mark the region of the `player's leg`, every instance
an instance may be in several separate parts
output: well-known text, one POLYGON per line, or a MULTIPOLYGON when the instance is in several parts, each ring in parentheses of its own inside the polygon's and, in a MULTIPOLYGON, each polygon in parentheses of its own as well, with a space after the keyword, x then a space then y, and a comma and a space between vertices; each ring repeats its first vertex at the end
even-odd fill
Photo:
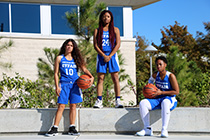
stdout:
POLYGON ((76 129, 75 123, 76 117, 76 105, 77 103, 81 103, 82 101, 82 96, 81 98, 82 93, 81 89, 78 87, 77 83, 74 83, 70 89, 70 94, 69 99, 70 103, 69 107, 70 107, 69 117, 70 123, 68 134, 71 135, 80 135, 76 129))
POLYGON ((143 99, 139 104, 139 109, 141 118, 144 125, 144 129, 136 133, 136 135, 140 136, 144 136, 146 135, 148 136, 152 136, 153 134, 150 124, 150 117, 149 110, 153 109, 152 108, 150 103, 147 99, 143 99))
POLYGON ((70 91, 68 87, 68 84, 60 84, 62 91, 61 89, 60 96, 58 98, 57 104, 58 102, 58 107, 55 118, 54 125, 55 126, 52 126, 50 131, 44 135, 48 136, 53 136, 58 135, 58 131, 57 131, 59 123, 62 117, 63 112, 65 108, 65 104, 68 104, 69 93, 70 91))
POLYGON ((171 110, 173 110, 177 105, 177 99, 176 101, 175 97, 169 97, 165 99, 164 99, 161 104, 161 108, 162 124, 161 137, 168 137, 168 130, 167 132, 168 125, 170 118, 171 110))
POLYGON ((123 106, 120 101, 120 87, 119 78, 119 74, 120 68, 119 67, 118 56, 116 52, 111 58, 109 62, 108 63, 109 73, 111 73, 112 80, 114 84, 115 95, 116 97, 115 107, 118 108, 123 108, 123 106))
POLYGON ((112 74, 111 72, 111 77, 114 84, 115 98, 116 96, 115 107, 118 108, 123 108, 123 106, 120 101, 120 88, 119 77, 118 72, 113 72, 112 74))
POLYGON ((168 133, 167 129, 170 117, 170 109, 171 101, 167 99, 164 99, 161 104, 161 110, 162 124, 161 137, 168 137, 168 133))
POLYGON ((103 84, 105 77, 105 73, 98 73, 98 77, 97 88, 97 99, 94 105, 94 108, 102 108, 103 107, 102 102, 102 96, 103 88, 103 84))
POLYGON ((79 134, 75 127, 76 113, 76 104, 70 104, 70 110, 69 115, 70 123, 69 130, 68 134, 71 135, 80 135, 80 132, 79 134))
POLYGON ((54 136, 58 135, 58 126, 60 121, 62 117, 63 112, 65 108, 65 104, 58 104, 58 108, 56 114, 54 124, 51 128, 50 131, 47 131, 49 132, 44 135, 48 136, 54 136))
POLYGON ((54 125, 54 126, 58 126, 60 121, 62 117, 63 112, 65 108, 65 104, 59 104, 58 107, 55 118, 54 125))

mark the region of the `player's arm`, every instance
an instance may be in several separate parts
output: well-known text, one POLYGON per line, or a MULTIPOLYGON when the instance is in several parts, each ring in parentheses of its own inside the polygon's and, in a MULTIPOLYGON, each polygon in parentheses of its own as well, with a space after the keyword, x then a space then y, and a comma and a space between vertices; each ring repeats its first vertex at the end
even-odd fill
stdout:
POLYGON ((110 58, 119 50, 121 41, 120 38, 120 32, 118 28, 116 27, 114 27, 114 29, 116 37, 116 44, 109 56, 110 56, 110 58))
POLYGON ((59 97, 60 93, 61 89, 60 90, 59 83, 59 64, 61 60, 61 56, 57 56, 54 64, 54 78, 56 90, 56 93, 59 97))
POLYGON ((82 66, 81 68, 82 70, 85 74, 90 76, 90 81, 91 81, 90 85, 92 85, 94 81, 94 77, 92 75, 86 67, 87 66, 82 66))
POLYGON ((160 91, 159 89, 160 94, 159 92, 159 95, 170 95, 168 96, 174 95, 178 95, 179 93, 179 88, 177 80, 175 75, 171 73, 169 76, 169 80, 173 90, 167 91, 160 91))
POLYGON ((150 78, 149 77, 148 83, 154 84, 156 78, 157 72, 155 72, 155 74, 154 72, 150 78))

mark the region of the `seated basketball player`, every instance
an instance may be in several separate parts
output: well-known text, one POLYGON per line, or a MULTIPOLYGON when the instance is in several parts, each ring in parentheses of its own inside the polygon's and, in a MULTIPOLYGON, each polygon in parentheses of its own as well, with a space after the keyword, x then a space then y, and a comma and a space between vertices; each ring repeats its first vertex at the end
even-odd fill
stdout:
POLYGON ((170 111, 172 111, 177 105, 177 101, 175 97, 179 94, 179 87, 175 75, 168 71, 166 71, 167 61, 167 59, 163 56, 160 56, 155 59, 156 67, 158 71, 156 72, 150 77, 149 82, 153 84, 155 81, 156 86, 158 89, 156 92, 157 96, 153 99, 143 99, 139 104, 140 115, 144 125, 144 129, 136 133, 137 136, 152 136, 153 134, 152 129, 150 125, 150 119, 149 110, 161 109, 162 124, 161 137, 168 137, 168 133, 167 129, 170 117, 170 111))

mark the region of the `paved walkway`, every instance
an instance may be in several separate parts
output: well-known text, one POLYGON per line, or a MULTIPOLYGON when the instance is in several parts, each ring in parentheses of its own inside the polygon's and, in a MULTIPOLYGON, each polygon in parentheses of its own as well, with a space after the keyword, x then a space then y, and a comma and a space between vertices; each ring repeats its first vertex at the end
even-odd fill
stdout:
MULTIPOLYGON (((93 134, 85 133, 78 136, 72 136, 59 134, 58 136, 52 137, 46 137, 43 135, 34 135, 36 134, 30 135, 31 134, 25 135, 1 135, 0 133, 0 140, 50 140, 48 139, 53 140, 122 140, 135 140, 139 139, 144 140, 153 140, 155 139, 160 140, 160 138, 159 134, 154 134, 154 136, 148 137, 150 136, 140 137, 132 135, 114 134, 93 134)), ((170 133, 169 138, 164 138, 162 139, 177 140, 210 140, 210 135, 198 134, 171 134, 170 133)))

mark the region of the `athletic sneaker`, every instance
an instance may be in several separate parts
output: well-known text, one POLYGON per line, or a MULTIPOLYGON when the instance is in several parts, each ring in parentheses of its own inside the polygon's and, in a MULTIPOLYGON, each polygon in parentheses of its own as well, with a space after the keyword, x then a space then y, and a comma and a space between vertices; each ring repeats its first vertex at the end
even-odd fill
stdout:
POLYGON ((122 106, 120 99, 117 99, 115 102, 115 108, 123 108, 123 104, 122 106))
POLYGON ((161 137, 163 138, 167 138, 168 136, 168 131, 167 130, 163 130, 162 128, 161 133, 161 137))
POLYGON ((51 136, 55 136, 58 135, 58 130, 57 129, 59 128, 57 128, 53 126, 52 128, 51 126, 51 130, 47 133, 44 135, 49 137, 51 136))
POLYGON ((75 128, 75 126, 73 126, 69 127, 69 129, 68 134, 71 135, 77 136, 81 134, 79 133, 78 132, 75 128))
POLYGON ((97 99, 93 107, 94 108, 101 108, 99 109, 103 108, 102 101, 103 100, 97 99))
POLYGON ((153 136, 153 132, 151 128, 146 128, 148 129, 144 129, 136 133, 137 136, 153 136))

